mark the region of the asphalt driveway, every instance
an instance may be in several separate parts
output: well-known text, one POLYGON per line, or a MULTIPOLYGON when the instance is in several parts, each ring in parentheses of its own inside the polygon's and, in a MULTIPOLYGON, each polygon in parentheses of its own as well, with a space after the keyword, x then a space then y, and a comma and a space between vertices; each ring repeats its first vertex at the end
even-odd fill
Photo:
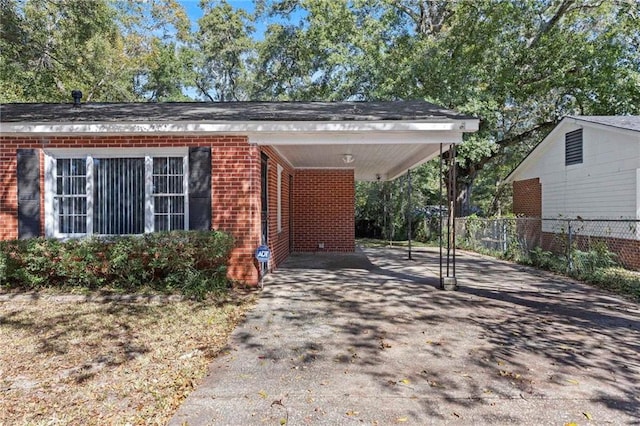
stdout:
POLYGON ((293 254, 279 270, 269 276, 259 302, 233 334, 227 351, 215 360, 204 383, 190 395, 169 424, 188 425, 429 424, 634 424, 640 423, 640 306, 570 280, 516 265, 469 254, 461 254, 458 259, 458 291, 437 290, 437 250, 414 251, 414 260, 409 262, 403 249, 368 249, 355 254, 293 254))

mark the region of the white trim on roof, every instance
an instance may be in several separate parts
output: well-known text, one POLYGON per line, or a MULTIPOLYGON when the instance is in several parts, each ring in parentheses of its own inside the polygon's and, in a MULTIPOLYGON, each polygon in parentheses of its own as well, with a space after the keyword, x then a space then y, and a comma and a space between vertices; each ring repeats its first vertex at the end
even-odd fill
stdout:
POLYGON ((597 121, 597 118, 590 119, 590 116, 580 117, 582 116, 568 116, 563 119, 558 125, 558 126, 564 122, 572 123, 578 125, 586 125, 590 127, 627 134, 633 135, 637 135, 640 131, 632 128, 624 127, 622 125, 613 123, 605 123, 597 121))
POLYGON ((43 134, 111 134, 153 133, 215 133, 238 134, 299 133, 313 133, 336 132, 340 133, 375 132, 423 132, 427 131, 458 132, 474 132, 478 130, 479 120, 475 119, 461 120, 453 120, 440 119, 432 121, 326 121, 321 122, 311 121, 239 121, 217 122, 79 122, 53 123, 12 123, 0 123, 0 133, 5 134, 20 133, 43 134))

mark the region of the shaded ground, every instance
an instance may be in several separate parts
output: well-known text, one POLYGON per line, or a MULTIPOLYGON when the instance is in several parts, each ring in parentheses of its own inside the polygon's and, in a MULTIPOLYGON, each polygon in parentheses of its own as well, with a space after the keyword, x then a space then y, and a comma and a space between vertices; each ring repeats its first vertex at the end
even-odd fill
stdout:
POLYGON ((640 414, 640 306, 587 286, 520 266, 465 253, 458 258, 459 292, 445 292, 437 289, 437 252, 426 248, 414 252, 414 261, 407 261, 405 249, 364 249, 367 256, 315 254, 291 256, 283 267, 267 279, 263 295, 245 322, 234 331, 228 351, 214 361, 204 384, 189 396, 170 424, 217 424, 447 424, 637 424, 640 414))
POLYGON ((84 425, 165 424, 188 394, 202 379, 209 363, 226 344, 228 336, 251 303, 251 296, 246 296, 196 302, 167 297, 103 297, 5 293, 0 295, 0 425, 84 425))

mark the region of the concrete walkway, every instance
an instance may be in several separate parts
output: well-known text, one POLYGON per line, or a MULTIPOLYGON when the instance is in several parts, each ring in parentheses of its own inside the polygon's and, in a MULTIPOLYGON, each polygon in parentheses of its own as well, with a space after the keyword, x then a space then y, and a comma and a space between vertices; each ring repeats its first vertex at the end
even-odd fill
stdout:
POLYGON ((176 425, 254 425, 429 424, 605 424, 640 424, 640 307, 587 286, 516 265, 465 253, 458 257, 458 292, 437 290, 437 251, 422 249, 414 254, 414 261, 407 261, 404 249, 364 249, 364 254, 332 255, 327 254, 293 255, 277 272, 269 276, 259 302, 233 334, 227 352, 215 360, 203 384, 190 395, 169 424, 176 425))

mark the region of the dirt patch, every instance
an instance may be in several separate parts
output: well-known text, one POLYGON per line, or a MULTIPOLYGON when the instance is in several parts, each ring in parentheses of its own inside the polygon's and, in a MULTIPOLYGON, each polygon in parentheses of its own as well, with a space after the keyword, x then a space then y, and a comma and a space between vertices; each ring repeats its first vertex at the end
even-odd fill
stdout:
POLYGON ((201 302, 165 299, 127 299, 91 301, 59 298, 15 298, 0 300, 0 424, 165 424, 184 399, 204 377, 208 364, 225 346, 228 336, 255 299, 251 294, 234 293, 230 296, 201 302))

